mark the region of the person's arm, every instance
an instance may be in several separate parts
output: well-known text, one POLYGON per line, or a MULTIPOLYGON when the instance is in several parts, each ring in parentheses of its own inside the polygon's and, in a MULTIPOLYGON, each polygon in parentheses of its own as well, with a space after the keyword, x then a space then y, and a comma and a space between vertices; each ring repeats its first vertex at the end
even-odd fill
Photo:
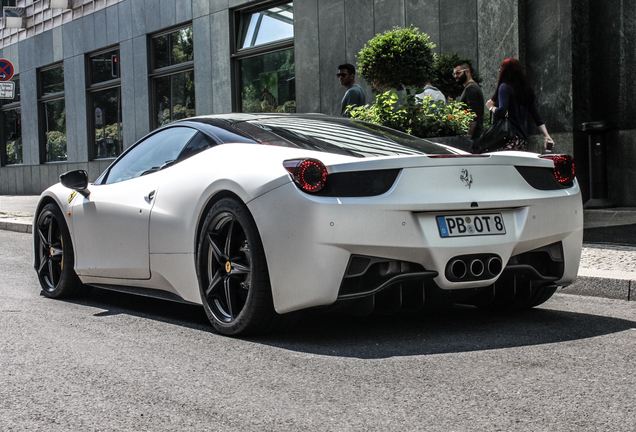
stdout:
POLYGON ((529 111, 535 122, 535 123, 544 136, 544 148, 547 148, 547 144, 548 140, 553 141, 549 134, 544 122, 539 113, 537 108, 536 101, 533 101, 529 108, 529 111))

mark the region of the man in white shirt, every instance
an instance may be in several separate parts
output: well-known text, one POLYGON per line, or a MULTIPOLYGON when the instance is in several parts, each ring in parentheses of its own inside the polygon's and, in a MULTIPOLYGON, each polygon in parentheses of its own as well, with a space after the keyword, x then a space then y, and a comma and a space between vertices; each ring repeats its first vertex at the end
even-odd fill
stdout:
POLYGON ((432 86, 430 82, 426 82, 423 92, 415 96, 423 100, 425 96, 430 96, 433 101, 437 101, 446 102, 446 99, 443 93, 439 90, 436 87, 432 86))

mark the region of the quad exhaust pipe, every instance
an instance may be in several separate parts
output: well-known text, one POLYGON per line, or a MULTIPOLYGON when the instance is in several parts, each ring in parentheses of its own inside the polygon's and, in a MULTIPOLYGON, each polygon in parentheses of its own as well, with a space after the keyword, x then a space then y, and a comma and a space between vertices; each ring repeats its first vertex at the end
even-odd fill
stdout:
POLYGON ((501 259, 498 255, 492 254, 474 254, 455 257, 448 262, 445 273, 448 280, 454 282, 485 280, 491 279, 498 276, 503 269, 503 264, 501 259))

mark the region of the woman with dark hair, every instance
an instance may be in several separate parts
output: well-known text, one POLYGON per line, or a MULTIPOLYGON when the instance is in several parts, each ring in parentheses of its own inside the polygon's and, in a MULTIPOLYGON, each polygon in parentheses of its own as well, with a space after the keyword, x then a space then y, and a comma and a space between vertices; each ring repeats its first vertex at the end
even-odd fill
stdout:
POLYGON ((553 143, 544 122, 538 112, 535 95, 529 84, 520 62, 514 58, 509 58, 502 62, 496 90, 492 98, 486 103, 486 107, 493 113, 493 123, 507 115, 517 134, 517 138, 500 150, 526 150, 528 136, 525 123, 528 111, 544 136, 544 147, 548 149, 548 142, 553 143))

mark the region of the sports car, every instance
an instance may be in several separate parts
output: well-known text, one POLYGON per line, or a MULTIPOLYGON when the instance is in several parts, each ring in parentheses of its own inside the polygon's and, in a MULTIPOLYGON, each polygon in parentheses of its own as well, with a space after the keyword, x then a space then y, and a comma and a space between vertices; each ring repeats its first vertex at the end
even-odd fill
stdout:
POLYGON ((34 218, 34 265, 45 297, 62 298, 77 294, 88 286, 202 305, 214 329, 225 335, 242 335, 275 331, 292 326, 300 311, 311 308, 338 309, 358 314, 414 311, 449 303, 468 304, 487 309, 513 309, 534 307, 548 300, 559 286, 569 286, 576 278, 581 254, 583 218, 582 201, 571 156, 510 152, 472 154, 369 123, 315 114, 228 114, 196 117, 174 122, 157 130, 132 145, 90 185, 86 171, 76 170, 60 175, 61 182, 42 192, 34 218))

